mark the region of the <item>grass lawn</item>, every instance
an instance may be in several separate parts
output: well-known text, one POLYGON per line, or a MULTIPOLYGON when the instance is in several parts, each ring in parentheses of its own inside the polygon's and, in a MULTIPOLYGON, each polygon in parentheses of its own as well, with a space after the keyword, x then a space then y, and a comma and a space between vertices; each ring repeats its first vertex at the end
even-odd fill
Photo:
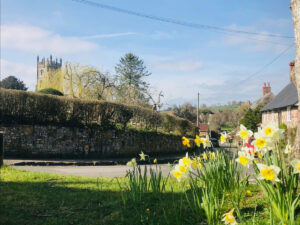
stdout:
MULTIPOLYGON (((157 194, 149 193, 143 195, 142 200, 138 202, 134 202, 130 200, 124 200, 125 192, 121 190, 125 187, 127 181, 126 178, 87 178, 83 177, 66 175, 67 176, 35 172, 27 172, 6 167, 1 169, 0 194, 0 224, 6 225, 15 224, 21 225, 26 224, 60 225, 65 224, 82 224, 86 225, 101 224, 113 225, 118 224, 124 224, 133 225, 137 224, 168 225, 189 225, 206 224, 204 218, 194 214, 187 203, 186 198, 189 198, 189 192, 183 194, 181 184, 174 180, 170 180, 165 193, 157 194)), ((268 214, 268 209, 266 200, 256 185, 251 185, 249 188, 252 192, 245 200, 242 211, 248 216, 244 224, 251 224, 255 211, 256 219, 261 224, 267 224, 268 214)), ((229 211, 232 207, 229 202, 223 212, 229 211)))

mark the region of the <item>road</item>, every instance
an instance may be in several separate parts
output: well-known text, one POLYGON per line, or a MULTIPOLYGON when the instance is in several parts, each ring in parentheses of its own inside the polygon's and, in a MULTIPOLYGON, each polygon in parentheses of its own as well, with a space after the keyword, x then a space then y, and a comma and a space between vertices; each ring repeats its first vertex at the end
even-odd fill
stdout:
MULTIPOLYGON (((130 169, 130 167, 122 165, 117 165, 115 166, 10 166, 17 169, 19 169, 28 171, 32 171, 43 172, 60 174, 69 175, 74 175, 90 177, 123 177, 126 175, 126 171, 130 169)), ((169 172, 169 169, 163 164, 159 165, 160 166, 163 172, 163 176, 167 176, 169 172)), ((141 167, 144 168, 143 164, 141 167)))

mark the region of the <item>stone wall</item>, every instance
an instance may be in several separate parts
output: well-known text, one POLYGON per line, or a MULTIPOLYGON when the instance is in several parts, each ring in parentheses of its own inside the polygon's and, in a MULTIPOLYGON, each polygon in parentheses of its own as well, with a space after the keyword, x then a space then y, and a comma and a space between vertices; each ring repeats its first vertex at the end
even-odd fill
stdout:
POLYGON ((278 124, 279 126, 282 122, 283 123, 287 125, 287 128, 293 128, 297 126, 298 120, 298 108, 294 107, 289 110, 287 109, 289 108, 284 108, 277 111, 266 111, 262 113, 262 123, 273 122, 278 124), (288 115, 289 113, 289 117, 288 115))
POLYGON ((183 151, 180 136, 168 135, 148 132, 128 131, 113 130, 103 131, 96 128, 76 128, 53 126, 27 125, 1 125, 0 130, 4 131, 5 137, 4 144, 6 157, 51 158, 57 157, 62 158, 94 158, 113 157, 134 156, 141 151, 149 154, 164 153, 173 153, 183 151))

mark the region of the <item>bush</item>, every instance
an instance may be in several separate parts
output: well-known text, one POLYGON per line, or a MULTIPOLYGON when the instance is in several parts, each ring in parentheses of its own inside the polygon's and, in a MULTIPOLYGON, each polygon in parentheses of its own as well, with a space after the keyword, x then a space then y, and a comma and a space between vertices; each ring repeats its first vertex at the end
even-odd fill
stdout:
POLYGON ((55 89, 51 88, 47 88, 45 89, 40 90, 37 92, 44 94, 48 94, 60 96, 64 96, 65 95, 61 92, 55 89))
POLYGON ((151 110, 146 108, 118 103, 105 101, 89 100, 73 99, 65 97, 29 92, 13 90, 1 89, 0 94, 1 103, 0 106, 0 122, 5 123, 34 124, 48 124, 50 123, 71 126, 88 126, 96 124, 103 127, 114 126, 125 128, 129 122, 133 124, 138 124, 141 128, 149 130, 160 130, 164 132, 172 132, 176 134, 184 135, 189 131, 195 130, 193 124, 187 120, 151 110))

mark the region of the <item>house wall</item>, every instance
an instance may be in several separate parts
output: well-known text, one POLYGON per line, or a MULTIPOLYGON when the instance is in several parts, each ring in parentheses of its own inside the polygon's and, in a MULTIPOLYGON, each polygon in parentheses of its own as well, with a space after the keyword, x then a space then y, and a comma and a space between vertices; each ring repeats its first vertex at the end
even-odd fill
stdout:
POLYGON ((273 122, 278 123, 278 125, 282 123, 286 124, 288 128, 293 128, 297 126, 298 118, 298 109, 295 107, 294 107, 290 109, 290 120, 288 120, 288 108, 281 109, 277 111, 271 111, 263 112, 262 115, 262 123, 273 122))

